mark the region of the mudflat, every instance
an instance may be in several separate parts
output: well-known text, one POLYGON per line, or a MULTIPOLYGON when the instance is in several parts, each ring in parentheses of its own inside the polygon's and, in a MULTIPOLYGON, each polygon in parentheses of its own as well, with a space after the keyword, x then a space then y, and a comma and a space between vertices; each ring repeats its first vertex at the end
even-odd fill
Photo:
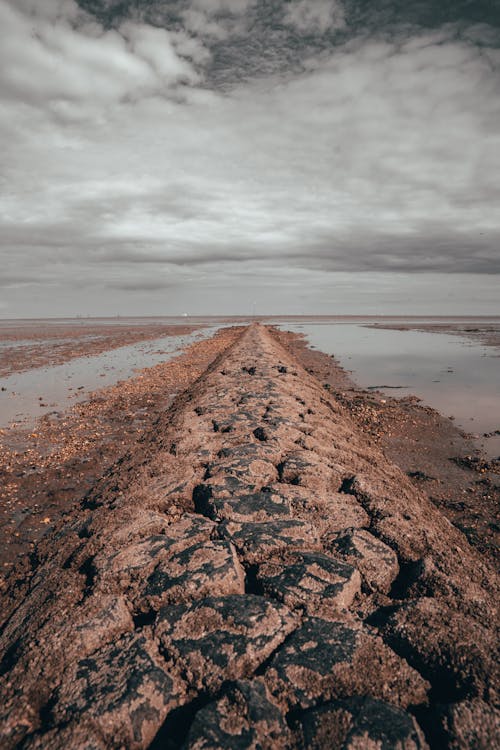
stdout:
POLYGON ((111 322, 106 320, 96 321, 83 319, 63 321, 0 321, 0 339, 3 345, 0 351, 0 377, 32 368, 60 364, 76 357, 92 355, 137 342, 150 340, 163 336, 188 334, 198 329, 200 325, 170 325, 155 321, 138 323, 122 322, 118 319, 111 322))
POLYGON ((494 747, 498 742, 496 627, 497 576, 494 569, 496 524, 492 513, 499 496, 497 465, 472 460, 472 447, 447 419, 409 399, 402 401, 359 390, 329 356, 308 349, 301 337, 256 325, 225 329, 208 341, 196 343, 176 360, 140 373, 135 379, 100 392, 58 421, 42 420, 33 432, 5 431, 1 466, 8 494, 2 530, 6 542, 5 577, 2 615, 3 735, 6 747, 40 748, 253 747, 377 747, 494 747))

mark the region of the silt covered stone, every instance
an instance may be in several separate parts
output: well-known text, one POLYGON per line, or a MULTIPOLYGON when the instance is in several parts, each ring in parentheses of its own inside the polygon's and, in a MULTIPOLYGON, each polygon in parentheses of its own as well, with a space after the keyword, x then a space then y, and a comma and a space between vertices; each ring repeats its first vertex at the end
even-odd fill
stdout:
POLYGON ((142 635, 131 634, 123 637, 110 646, 77 663, 64 675, 61 686, 55 693, 50 711, 51 720, 55 726, 77 723, 83 718, 95 727, 110 748, 126 747, 132 750, 141 750, 152 740, 168 713, 183 704, 187 699, 183 683, 179 678, 170 673, 151 641, 142 635))
POLYGON ((160 611, 158 621, 155 627, 155 635, 159 640, 161 652, 166 661, 176 673, 181 674, 191 688, 213 692, 219 689, 223 682, 251 676, 257 668, 283 641, 297 626, 299 619, 284 605, 266 600, 262 597, 247 594, 243 596, 210 597, 189 605, 176 605, 164 608, 160 611))
POLYGON ((276 706, 268 698, 264 683, 258 680, 252 681, 238 681, 229 686, 222 697, 216 702, 210 704, 196 714, 185 745, 186 750, 286 750, 296 747, 284 716, 276 706))
POLYGON ((359 572, 352 566, 319 552, 292 552, 281 556, 261 565, 257 573, 257 580, 260 584, 264 594, 282 601, 291 608, 301 607, 309 614, 325 618, 349 607, 360 590, 361 580, 359 572))
POLYGON ((386 594, 390 591, 392 584, 399 572, 399 565, 396 553, 389 547, 365 529, 351 528, 330 536, 327 546, 333 553, 358 568, 368 590, 380 592, 386 594))
POLYGON ((308 708, 326 700, 367 694, 404 708, 411 704, 417 705, 425 702, 428 685, 423 678, 402 659, 384 645, 381 639, 367 631, 362 625, 354 621, 341 621, 333 622, 311 617, 304 620, 302 626, 292 634, 274 656, 265 674, 265 680, 271 692, 285 708, 308 708))
POLYGON ((237 550, 239 555, 246 564, 254 564, 268 560, 273 555, 286 550, 321 550, 321 545, 317 529, 308 522, 291 519, 262 522, 227 522, 220 524, 219 533, 225 538, 230 539, 237 550))
POLYGON ((361 697, 331 702, 303 713, 298 719, 302 732, 304 747, 310 750, 427 750, 428 746, 421 731, 411 715, 396 707, 368 697, 361 697))

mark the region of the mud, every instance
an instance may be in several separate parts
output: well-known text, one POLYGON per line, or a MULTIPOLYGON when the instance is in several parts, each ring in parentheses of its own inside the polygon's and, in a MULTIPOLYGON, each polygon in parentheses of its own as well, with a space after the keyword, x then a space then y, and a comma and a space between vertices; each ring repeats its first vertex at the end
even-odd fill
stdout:
POLYGON ((500 322, 498 318, 483 317, 485 318, 478 318, 474 324, 469 321, 460 320, 448 321, 440 321, 436 320, 430 321, 421 320, 417 323, 412 323, 408 322, 402 323, 397 322, 387 323, 378 322, 369 324, 369 327, 390 329, 397 330, 416 330, 426 332, 445 333, 455 335, 472 340, 483 345, 498 348, 500 347, 500 322))
POLYGON ((78 357, 98 354, 108 350, 143 341, 151 340, 164 336, 189 334, 199 329, 201 325, 169 325, 157 323, 127 324, 81 321, 56 322, 24 321, 4 323, 0 322, 1 340, 3 345, 0 351, 0 377, 38 367, 57 365, 78 357))
MULTIPOLYGON (((198 377, 156 415, 129 452, 114 461, 37 546, 28 561, 11 575, 2 606, 0 723, 4 748, 362 748, 490 748, 498 745, 497 577, 483 552, 476 550, 412 478, 387 457, 387 448, 372 422, 362 429, 363 412, 349 407, 359 396, 324 357, 306 352, 300 340, 253 325, 242 332, 235 330, 216 336, 211 365, 204 360, 198 377)), ((473 471, 453 463, 457 472, 473 471)))
POLYGON ((172 361, 143 370, 135 377, 92 393, 89 399, 64 412, 51 413, 38 419, 33 429, 13 428, 0 430, 0 592, 14 563, 22 562, 33 552, 35 543, 54 528, 96 482, 127 450, 132 449, 145 431, 149 430, 179 392, 191 385, 217 355, 233 341, 239 329, 224 329, 209 341, 194 343, 189 350, 172 361))

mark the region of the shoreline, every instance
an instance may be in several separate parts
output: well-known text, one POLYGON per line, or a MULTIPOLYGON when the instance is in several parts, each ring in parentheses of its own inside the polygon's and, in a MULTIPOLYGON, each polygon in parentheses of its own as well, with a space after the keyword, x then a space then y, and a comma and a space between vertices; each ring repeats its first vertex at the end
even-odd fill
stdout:
MULTIPOLYGON (((456 335, 480 344, 487 347, 492 347, 499 350, 496 356, 500 356, 500 321, 497 320, 496 324, 491 323, 490 325, 483 324, 482 327, 474 326, 469 322, 448 322, 438 323, 434 322, 404 323, 399 324, 395 323, 375 323, 365 326, 370 328, 392 330, 409 331, 409 330, 432 333, 438 333, 456 335)), ((479 317, 472 320, 480 320, 479 317)), ((465 320, 469 321, 472 319, 468 318, 465 320)))
MULTIPOLYGON (((135 377, 94 392, 88 400, 79 403, 55 418, 47 416, 38 419, 33 429, 14 428, 0 431, 0 475, 3 487, 0 520, 0 572, 8 574, 14 565, 31 552, 34 546, 123 454, 130 450, 178 394, 190 386, 217 355, 241 333, 241 328, 223 328, 212 338, 195 344, 169 362, 139 371, 135 377)), ((459 529, 490 563, 499 564, 500 520, 498 513, 500 494, 499 466, 478 456, 475 444, 447 418, 431 408, 421 405, 415 397, 396 399, 371 390, 363 390, 332 357, 318 350, 309 349, 303 335, 274 329, 276 338, 342 403, 356 423, 459 529)))
POLYGON ((7 346, 0 348, 0 378, 39 367, 45 367, 67 363, 79 357, 95 355, 125 346, 166 336, 186 335, 201 329, 203 325, 168 325, 154 323, 134 326, 83 323, 79 326, 72 322, 69 324, 55 323, 48 326, 37 325, 14 328, 9 333, 8 329, 2 328, 0 320, 0 329, 2 336, 2 342, 10 342, 7 346), (46 346, 47 341, 54 341, 51 347, 46 346))
MULTIPOLYGON (((483 747, 494 746, 498 728, 495 700, 495 644, 497 577, 485 558, 431 501, 422 483, 432 479, 419 469, 411 475, 387 455, 394 432, 399 444, 399 461, 433 461, 440 470, 435 441, 422 444, 416 434, 433 438, 456 447, 457 431, 436 414, 409 401, 406 408, 358 390, 331 357, 308 349, 300 336, 253 324, 243 329, 225 329, 179 358, 157 373, 156 388, 144 393, 139 376, 135 398, 146 396, 147 424, 127 436, 138 401, 123 402, 120 455, 96 476, 80 500, 73 493, 65 511, 11 578, 2 609, 3 682, 0 713, 6 748, 62 750, 67 747, 126 748, 197 747, 208 738, 220 738, 209 746, 231 748, 241 729, 242 706, 255 746, 273 738, 273 747, 297 750, 303 746, 330 748, 332 738, 356 734, 374 744, 390 730, 394 743, 421 750, 455 747, 462 736, 475 736, 483 747), (160 405, 170 382, 172 401, 160 405)), ((102 435, 95 435, 95 450, 102 446, 102 435)), ((154 385, 151 371, 141 378, 154 385)))
POLYGON ((389 316, 323 315, 313 316, 291 315, 284 316, 191 316, 185 319, 173 317, 129 318, 51 319, 39 321, 29 319, 19 320, 0 319, 1 341, 9 344, 0 350, 0 377, 22 372, 35 367, 42 367, 66 363, 80 356, 90 356, 131 344, 152 340, 165 336, 185 335, 213 325, 246 325, 254 321, 267 325, 285 324, 289 322, 301 323, 338 324, 353 322, 368 328, 395 330, 410 330, 458 335, 489 347, 498 348, 500 357, 500 316, 389 316), (61 341, 47 349, 45 341, 61 341), (480 328, 473 321, 480 321, 480 328))

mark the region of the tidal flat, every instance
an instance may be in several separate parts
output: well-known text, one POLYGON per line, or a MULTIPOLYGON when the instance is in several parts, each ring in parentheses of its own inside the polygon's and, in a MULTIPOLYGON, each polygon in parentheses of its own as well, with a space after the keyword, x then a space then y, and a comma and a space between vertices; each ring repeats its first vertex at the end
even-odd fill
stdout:
POLYGON ((486 457, 463 429, 412 394, 393 397, 386 381, 363 389, 332 355, 310 346, 311 330, 287 331, 277 326, 226 320, 208 337, 189 342, 169 359, 92 393, 72 407, 2 430, 3 519, 2 671, 0 726, 7 748, 34 748, 93 747, 147 748, 208 746, 232 748, 242 706, 249 718, 246 732, 255 744, 286 748, 330 747, 323 734, 324 721, 342 737, 347 714, 350 734, 375 742, 390 731, 393 742, 413 749, 453 748, 464 733, 477 738, 476 746, 495 746, 498 724, 494 704, 498 529, 498 461, 486 457))

